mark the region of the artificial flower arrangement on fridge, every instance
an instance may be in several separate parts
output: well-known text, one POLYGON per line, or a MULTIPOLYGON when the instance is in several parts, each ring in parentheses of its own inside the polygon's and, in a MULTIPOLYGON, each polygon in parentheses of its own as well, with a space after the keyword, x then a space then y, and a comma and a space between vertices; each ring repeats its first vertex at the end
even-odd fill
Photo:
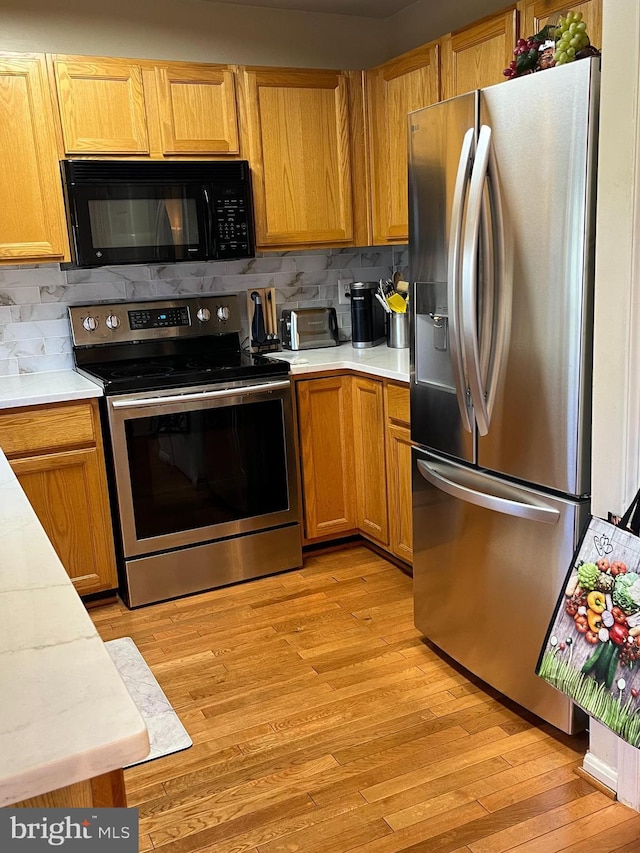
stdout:
POLYGON ((591 44, 587 31, 587 27, 580 11, 568 11, 563 14, 555 15, 541 31, 525 39, 521 38, 517 41, 513 53, 515 58, 503 72, 504 76, 510 79, 584 58, 600 55, 600 51, 591 44))
POLYGON ((568 696, 588 713, 634 746, 640 748, 640 537, 640 491, 618 525, 592 517, 579 545, 549 628, 537 667, 538 675, 568 696))

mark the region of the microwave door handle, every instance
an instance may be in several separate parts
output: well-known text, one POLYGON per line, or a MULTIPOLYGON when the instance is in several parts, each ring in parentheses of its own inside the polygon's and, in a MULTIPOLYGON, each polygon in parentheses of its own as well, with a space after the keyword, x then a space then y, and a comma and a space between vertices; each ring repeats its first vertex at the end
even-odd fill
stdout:
POLYGON ((212 210, 211 201, 209 190, 206 186, 202 186, 202 196, 204 203, 205 225, 205 251, 207 259, 214 259, 215 255, 215 250, 213 232, 212 210))

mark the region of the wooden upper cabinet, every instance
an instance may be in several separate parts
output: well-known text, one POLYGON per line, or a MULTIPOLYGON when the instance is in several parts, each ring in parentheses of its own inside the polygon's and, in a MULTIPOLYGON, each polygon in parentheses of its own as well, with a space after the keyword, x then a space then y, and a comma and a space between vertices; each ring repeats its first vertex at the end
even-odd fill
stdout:
POLYGON ((575 0, 575 2, 560 2, 560 0, 526 0, 518 5, 521 11, 521 32, 524 37, 538 33, 546 24, 550 16, 562 12, 569 10, 581 12, 587 27, 587 33, 592 44, 599 49, 602 45, 602 0, 575 0))
POLYGON ((407 113, 432 104, 440 100, 440 74, 439 43, 431 43, 420 47, 368 71, 366 76, 367 90, 371 171, 373 245, 399 242, 406 243, 408 238, 407 113))
POLYGON ((126 60, 85 57, 63 58, 53 56, 53 70, 57 90, 65 153, 73 154, 149 154, 149 146, 141 66, 126 60))
POLYGON ((54 131, 53 112, 46 84, 46 70, 43 56, 30 55, 14 56, 7 55, 0 58, 0 261, 59 260, 69 259, 58 161, 60 157, 54 131))
POLYGON ((164 155, 179 154, 238 154, 239 146, 234 72, 226 68, 219 68, 215 66, 174 63, 155 67, 162 150, 164 155))
POLYGON ((350 243, 353 238, 352 176, 350 150, 349 76, 346 72, 300 69, 244 68, 240 70, 242 100, 241 112, 245 127, 249 158, 252 167, 256 225, 256 241, 259 247, 350 243))
POLYGON ((509 8, 480 20, 474 24, 450 34, 442 39, 442 98, 447 99, 473 90, 505 81, 503 72, 513 57, 513 51, 518 35, 518 13, 514 5, 509 8))

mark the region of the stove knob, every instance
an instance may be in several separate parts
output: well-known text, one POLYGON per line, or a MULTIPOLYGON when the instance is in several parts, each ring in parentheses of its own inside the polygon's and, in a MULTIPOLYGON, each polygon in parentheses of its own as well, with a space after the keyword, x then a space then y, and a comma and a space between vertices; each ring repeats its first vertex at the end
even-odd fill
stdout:
POLYGON ((211 314, 209 309, 205 308, 199 308, 196 315, 198 320, 201 322, 206 322, 210 320, 211 314))
POLYGON ((120 320, 118 316, 114 314, 110 314, 106 319, 106 326, 112 330, 116 330, 120 325, 120 320))
POLYGON ((217 308, 217 316, 220 320, 225 322, 229 320, 230 314, 230 310, 228 306, 221 306, 217 308))
POLYGON ((89 332, 92 332, 96 330, 98 326, 98 319, 92 316, 88 316, 83 320, 82 324, 85 330, 89 332))

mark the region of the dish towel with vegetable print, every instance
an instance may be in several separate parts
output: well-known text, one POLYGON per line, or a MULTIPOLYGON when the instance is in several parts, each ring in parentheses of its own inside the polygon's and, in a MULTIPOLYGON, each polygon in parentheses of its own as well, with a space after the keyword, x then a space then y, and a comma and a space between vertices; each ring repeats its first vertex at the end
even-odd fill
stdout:
POLYGON ((561 592, 536 668, 539 676, 565 694, 590 715, 636 748, 640 747, 640 537, 640 490, 618 524, 592 517, 582 537, 570 566, 565 588, 561 592))

